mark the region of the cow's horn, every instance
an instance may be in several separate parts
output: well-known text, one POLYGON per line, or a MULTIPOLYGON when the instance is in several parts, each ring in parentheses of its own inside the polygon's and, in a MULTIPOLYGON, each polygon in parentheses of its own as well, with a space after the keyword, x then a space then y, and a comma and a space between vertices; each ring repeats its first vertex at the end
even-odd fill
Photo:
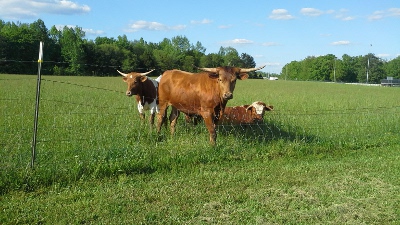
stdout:
POLYGON ((142 76, 144 76, 150 73, 156 69, 153 69, 149 71, 144 73, 141 73, 142 76))
POLYGON ((117 70, 122 76, 127 77, 128 74, 123 73, 118 70, 117 70))
POLYGON ((241 68, 240 72, 242 73, 255 71, 258 70, 259 70, 265 67, 267 65, 263 65, 263 66, 256 68, 251 68, 245 69, 241 68))
POLYGON ((217 72, 216 68, 197 68, 200 70, 207 72, 212 72, 216 73, 217 72))

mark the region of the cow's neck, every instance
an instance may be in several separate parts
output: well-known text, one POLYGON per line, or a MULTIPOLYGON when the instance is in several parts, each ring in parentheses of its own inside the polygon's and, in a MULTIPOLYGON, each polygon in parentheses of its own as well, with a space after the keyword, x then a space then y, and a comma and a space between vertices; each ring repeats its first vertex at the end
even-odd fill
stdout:
POLYGON ((140 101, 142 105, 145 105, 146 101, 148 103, 150 103, 157 99, 157 90, 155 86, 156 84, 158 87, 158 84, 153 80, 149 78, 147 80, 143 82, 143 86, 141 91, 137 93, 136 98, 136 99, 139 103, 140 101))

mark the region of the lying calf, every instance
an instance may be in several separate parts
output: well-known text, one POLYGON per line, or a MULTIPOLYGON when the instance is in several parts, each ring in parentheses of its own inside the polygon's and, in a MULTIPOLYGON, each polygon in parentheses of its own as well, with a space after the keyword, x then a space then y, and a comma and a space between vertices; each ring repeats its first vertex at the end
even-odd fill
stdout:
POLYGON ((264 103, 259 101, 255 102, 254 102, 250 105, 246 105, 231 107, 226 107, 224 112, 222 116, 219 118, 218 125, 229 125, 250 124, 261 123, 263 122, 263 118, 265 111, 271 111, 273 110, 273 106, 268 106, 264 103))
MULTIPOLYGON (((226 107, 224 112, 217 123, 217 125, 231 125, 248 124, 263 123, 263 117, 266 111, 272 111, 274 106, 267 106, 264 102, 258 101, 253 103, 250 105, 246 105, 231 107, 226 107)), ((197 115, 185 115, 186 122, 191 123, 195 125, 201 120, 201 117, 197 115)))

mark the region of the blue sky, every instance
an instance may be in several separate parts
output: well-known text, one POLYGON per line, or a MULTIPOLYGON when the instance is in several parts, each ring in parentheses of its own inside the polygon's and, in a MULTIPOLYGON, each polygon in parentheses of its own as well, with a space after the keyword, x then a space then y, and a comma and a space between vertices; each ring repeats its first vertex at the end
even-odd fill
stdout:
POLYGON ((97 0, 0 0, 0 20, 31 23, 41 18, 49 29, 53 26, 78 26, 85 29, 87 39, 94 39, 98 36, 107 37, 117 37, 125 34, 129 40, 137 40, 141 38, 148 42, 159 42, 166 38, 171 38, 179 35, 187 37, 193 45, 198 41, 207 49, 206 53, 217 53, 220 47, 233 47, 240 53, 246 53, 253 56, 258 66, 267 65, 262 71, 267 72, 279 73, 284 65, 294 60, 298 61, 310 56, 333 54, 340 58, 344 53, 353 56, 364 55, 370 52, 386 60, 390 60, 400 55, 400 0, 394 0, 302 0, 282 0, 278 1, 260 0, 235 1, 219 0, 214 1, 206 0, 142 0, 117 0, 111 1, 97 0))

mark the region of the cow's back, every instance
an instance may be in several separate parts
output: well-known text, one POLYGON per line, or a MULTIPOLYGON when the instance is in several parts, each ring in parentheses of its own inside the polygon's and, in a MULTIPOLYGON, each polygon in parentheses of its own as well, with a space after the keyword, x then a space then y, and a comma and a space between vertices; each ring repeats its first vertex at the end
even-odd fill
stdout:
POLYGON ((202 108, 213 108, 220 103, 219 93, 216 91, 214 82, 209 77, 207 72, 199 73, 193 73, 177 70, 168 70, 163 73, 163 75, 159 85, 159 98, 160 102, 164 101, 181 111, 188 114, 198 114, 202 108))
POLYGON ((245 107, 241 106, 238 106, 234 107, 226 107, 218 122, 219 125, 224 125, 231 124, 235 125, 239 124, 248 123, 251 118, 251 115, 249 115, 245 107))

